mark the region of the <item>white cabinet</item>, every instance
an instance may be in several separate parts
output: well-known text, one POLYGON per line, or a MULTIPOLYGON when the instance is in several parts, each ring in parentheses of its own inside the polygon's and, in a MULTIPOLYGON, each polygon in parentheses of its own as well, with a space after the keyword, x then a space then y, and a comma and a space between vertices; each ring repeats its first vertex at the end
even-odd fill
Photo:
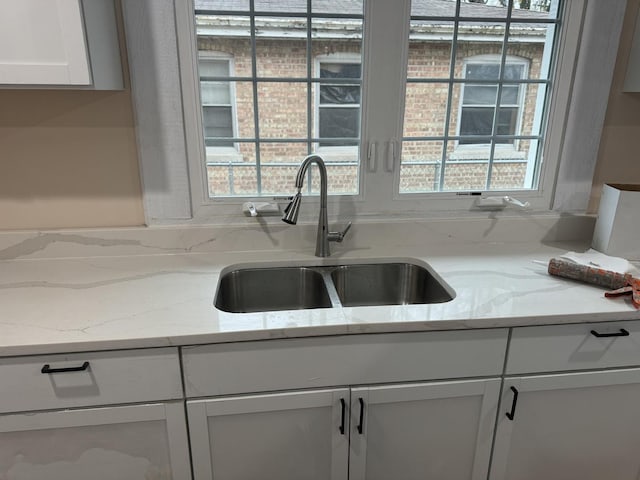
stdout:
POLYGON ((490 480, 538 480, 542 479, 585 480, 615 479, 620 480, 636 480, 640 469, 640 369, 618 370, 510 378, 505 380, 497 427, 495 445, 490 480), (505 415, 513 413, 513 420, 505 415))
POLYGON ((188 412, 195 480, 224 480, 266 478, 285 480, 347 480, 387 480, 391 478, 453 480, 486 480, 499 391, 500 379, 479 380, 323 390, 188 401, 188 412))
POLYGON ((15 86, 62 86, 89 87, 95 89, 119 89, 123 88, 114 0, 0 0, 0 84, 15 86))
POLYGON ((277 479, 282 480, 347 480, 349 389, 338 389, 191 401, 187 402, 194 474, 195 480, 277 479))
POLYGON ((0 416, 0 478, 15 480, 85 480, 89 478, 96 480, 140 480, 144 479, 183 480, 190 478, 187 435, 184 420, 184 408, 180 401, 167 403, 32 413, 0 416))
POLYGON ((137 480, 142 479, 188 480, 191 476, 178 351, 174 348, 51 355, 2 359, 0 363, 0 384, 3 388, 0 409, 0 478, 15 480, 64 480, 107 479, 137 480))
POLYGON ((487 476, 500 384, 500 379, 480 380, 358 388, 352 390, 351 411, 350 480, 387 480, 395 478, 406 480, 485 480, 487 476))

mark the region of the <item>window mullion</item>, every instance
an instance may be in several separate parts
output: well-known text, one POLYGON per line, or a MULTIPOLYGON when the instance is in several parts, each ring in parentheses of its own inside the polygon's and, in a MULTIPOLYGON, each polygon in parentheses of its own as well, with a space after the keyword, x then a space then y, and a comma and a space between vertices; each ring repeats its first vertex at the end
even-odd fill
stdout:
MULTIPOLYGON (((393 171, 388 171, 388 158, 391 150, 389 142, 395 141, 396 149, 400 148, 405 97, 405 84, 407 65, 410 9, 411 5, 410 0, 368 0, 365 5, 365 16, 362 111, 361 173, 366 210, 376 212, 387 211, 393 198, 395 179, 399 178, 400 162, 396 160, 393 171), (368 160, 369 144, 376 144, 376 163, 374 169, 370 169, 368 160)), ((396 159, 400 159, 400 152, 396 152, 396 159)))

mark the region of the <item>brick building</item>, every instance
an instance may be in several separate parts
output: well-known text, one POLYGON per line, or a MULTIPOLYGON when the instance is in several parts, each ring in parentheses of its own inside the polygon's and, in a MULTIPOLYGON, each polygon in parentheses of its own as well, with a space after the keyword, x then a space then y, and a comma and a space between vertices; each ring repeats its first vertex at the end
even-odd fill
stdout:
MULTIPOLYGON (((362 20, 356 17, 363 7, 360 0, 322 0, 321 6, 327 11, 354 12, 354 18, 312 18, 309 26, 305 17, 272 17, 262 13, 254 17, 231 14, 241 0, 196 0, 196 23, 210 195, 272 195, 290 191, 299 162, 310 152, 320 153, 327 163, 332 193, 356 193, 358 189, 358 149, 361 85, 362 20)), ((492 159, 491 188, 525 188, 527 172, 531 170, 535 154, 526 136, 535 135, 536 105, 545 99, 540 84, 517 81, 545 78, 543 59, 548 26, 534 23, 517 23, 517 18, 547 18, 545 13, 514 9, 509 31, 503 78, 512 81, 499 87, 487 81, 499 78, 506 23, 485 18, 505 16, 505 8, 480 4, 463 4, 465 18, 476 17, 481 21, 458 23, 456 31, 456 47, 452 49, 454 23, 447 20, 413 21, 411 26, 402 151, 401 192, 485 189, 490 155, 492 159), (495 133, 509 137, 489 143, 495 117, 495 133), (447 162, 443 183, 439 185, 442 161, 447 162), (496 109, 497 91, 501 92, 502 104, 496 109)), ((414 0, 412 15, 448 17, 455 3, 448 0, 414 0)), ((256 1, 256 10, 272 5, 266 0, 256 1)))

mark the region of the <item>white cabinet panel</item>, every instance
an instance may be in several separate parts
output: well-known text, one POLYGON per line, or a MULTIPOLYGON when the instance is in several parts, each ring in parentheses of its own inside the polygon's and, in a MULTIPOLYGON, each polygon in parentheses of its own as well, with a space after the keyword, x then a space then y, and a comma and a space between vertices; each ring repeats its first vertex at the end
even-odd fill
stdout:
POLYGON ((640 369, 631 369, 554 375, 510 378, 505 381, 499 414, 490 480, 529 480, 552 479, 575 480, 637 480, 640 469, 640 369), (514 411, 513 421, 505 415, 514 411), (519 395, 514 403, 515 391, 519 395))
POLYGON ((114 480, 186 480, 190 478, 190 472, 183 404, 179 402, 169 403, 105 408, 48 412, 0 416, 0 478, 15 480, 114 480))
POLYGON ((506 371, 507 374, 518 374, 608 368, 633 367, 640 365, 640 321, 626 321, 586 324, 555 325, 513 328, 506 371))
POLYGON ((192 401, 187 402, 194 474, 196 480, 212 480, 272 479, 285 480, 347 480, 349 389, 335 389, 329 390, 192 401))
POLYGON ((162 348, 123 351, 78 353, 65 355, 51 355, 8 358, 0 360, 0 383, 3 392, 0 404, 0 413, 125 403, 150 402, 182 398, 181 372, 177 348, 162 348), (77 371, 59 371, 72 368, 77 371))
POLYGON ((81 5, 80 0, 0 0, 0 83, 9 84, 58 84, 89 85, 91 81, 83 24, 81 5))
POLYGON ((507 340, 507 329, 472 330, 340 336, 207 345, 183 348, 183 359, 186 393, 188 397, 211 396, 268 391, 332 387, 338 385, 355 385, 432 380, 438 379, 500 375, 503 367, 507 340))
POLYGON ((0 0, 0 86, 27 86, 70 87, 106 90, 123 89, 123 83, 121 59, 114 0, 0 0))
POLYGON ((494 379, 364 388, 352 389, 350 465, 350 480, 387 480, 397 478, 405 480, 466 480, 484 480, 487 476, 493 431, 496 416, 500 379, 494 379))

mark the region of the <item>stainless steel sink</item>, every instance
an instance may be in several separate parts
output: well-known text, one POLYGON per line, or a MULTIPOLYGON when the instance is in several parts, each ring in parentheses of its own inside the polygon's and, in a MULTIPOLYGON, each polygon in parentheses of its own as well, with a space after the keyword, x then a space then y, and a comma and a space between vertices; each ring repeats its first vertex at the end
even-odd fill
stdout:
POLYGON ((312 265, 292 266, 242 266, 230 267, 222 272, 215 299, 215 306, 222 311, 237 313, 339 307, 444 303, 453 300, 455 293, 427 265, 417 261, 386 261, 316 266, 312 265))
POLYGON ((432 273, 423 267, 408 263, 379 263, 377 264, 358 264, 341 266, 332 272, 331 277, 341 302, 342 306, 397 305, 442 303, 450 301, 453 297, 442 284, 432 273))
POLYGON ((321 273, 306 267, 274 267, 270 268, 254 268, 233 270, 221 276, 215 301, 215 305, 218 309, 229 312, 240 313, 267 311, 321 308, 331 307, 332 303, 330 299, 321 273))

